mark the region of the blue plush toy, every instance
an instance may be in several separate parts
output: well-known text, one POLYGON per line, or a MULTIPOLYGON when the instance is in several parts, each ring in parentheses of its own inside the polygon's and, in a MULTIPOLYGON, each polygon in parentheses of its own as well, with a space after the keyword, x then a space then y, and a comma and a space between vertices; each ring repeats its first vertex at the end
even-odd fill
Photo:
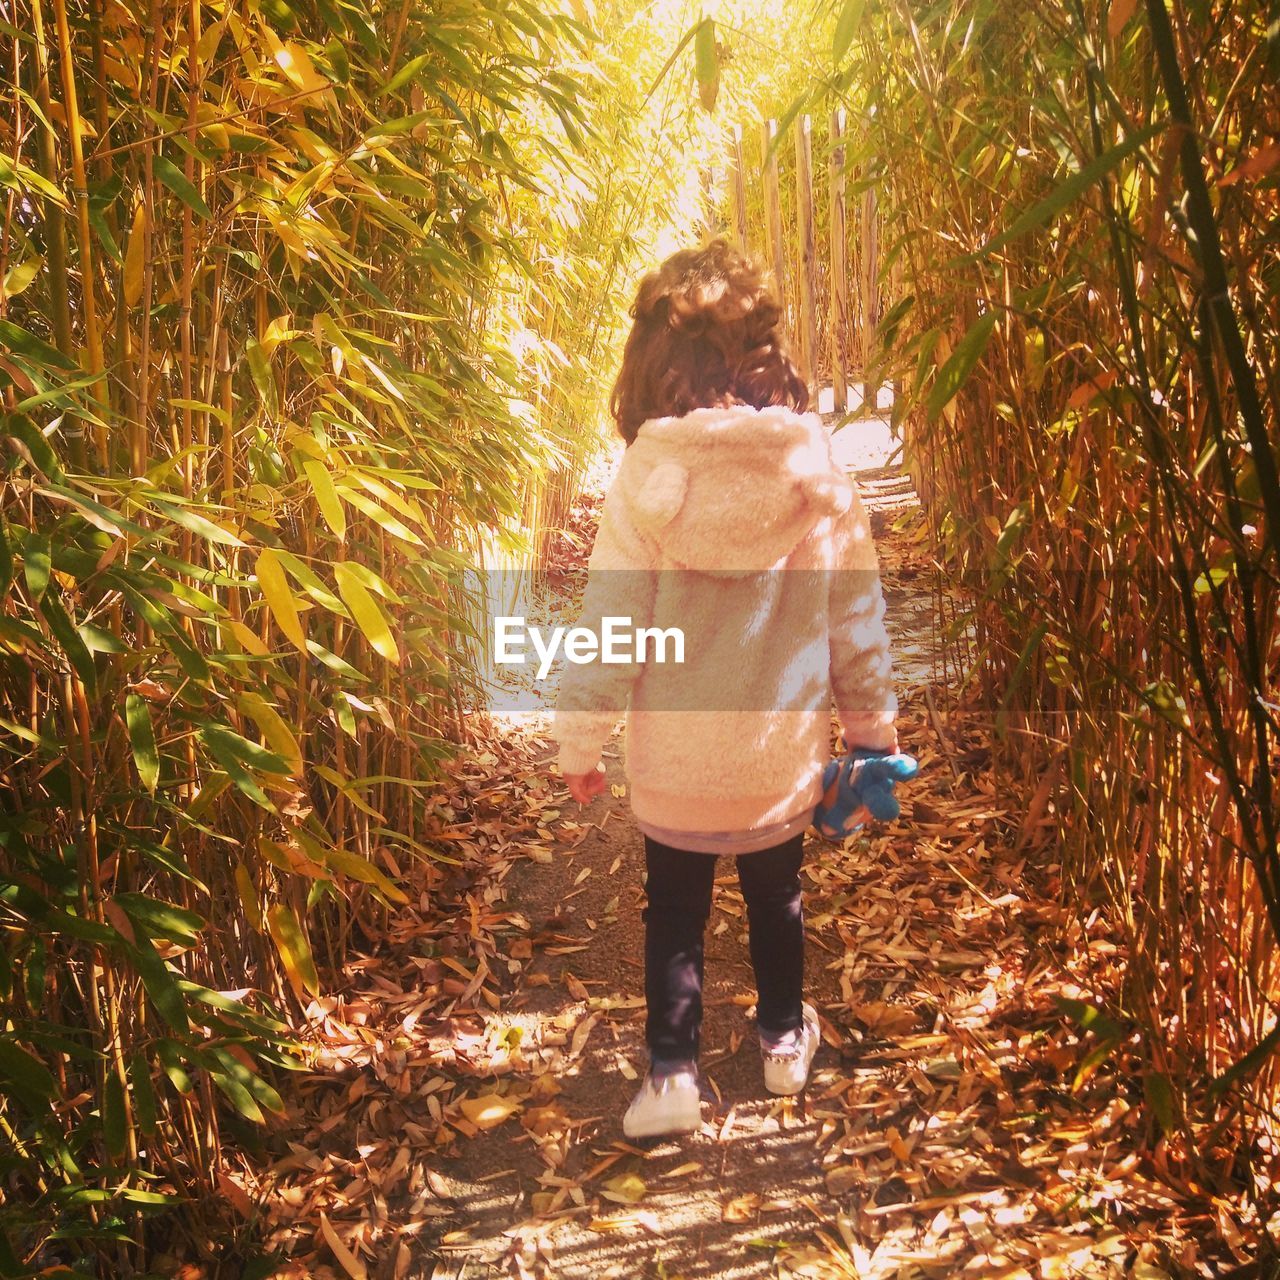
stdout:
POLYGON ((919 770, 915 757, 902 753, 888 753, 858 749, 840 759, 831 761, 824 771, 822 800, 815 811, 814 825, 823 836, 833 840, 843 839, 863 825, 869 817, 882 821, 892 820, 900 814, 900 807, 893 790, 896 783, 914 778, 919 770))

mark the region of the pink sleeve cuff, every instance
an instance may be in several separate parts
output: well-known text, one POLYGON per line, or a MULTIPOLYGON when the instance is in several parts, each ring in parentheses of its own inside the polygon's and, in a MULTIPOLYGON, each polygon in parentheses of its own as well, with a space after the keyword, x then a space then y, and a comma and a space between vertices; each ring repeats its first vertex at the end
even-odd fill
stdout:
POLYGON ((586 774, 592 772, 600 761, 599 749, 584 750, 580 748, 562 747, 559 753, 558 762, 562 776, 586 774))

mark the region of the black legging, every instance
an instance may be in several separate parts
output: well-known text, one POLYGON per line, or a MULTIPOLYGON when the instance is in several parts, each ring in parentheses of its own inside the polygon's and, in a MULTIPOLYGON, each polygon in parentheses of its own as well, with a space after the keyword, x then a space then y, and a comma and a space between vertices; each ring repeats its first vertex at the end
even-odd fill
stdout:
MULTIPOLYGON (((697 1056, 701 1022, 705 924, 709 915, 717 859, 713 855, 677 849, 645 837, 648 905, 644 908, 647 1013, 646 1036, 652 1060, 657 1064, 694 1060, 697 1056)), ((749 946, 758 992, 758 1023, 762 1030, 778 1035, 801 1027, 804 937, 800 877, 803 849, 803 834, 773 848, 736 856, 738 876, 748 912, 749 946)))

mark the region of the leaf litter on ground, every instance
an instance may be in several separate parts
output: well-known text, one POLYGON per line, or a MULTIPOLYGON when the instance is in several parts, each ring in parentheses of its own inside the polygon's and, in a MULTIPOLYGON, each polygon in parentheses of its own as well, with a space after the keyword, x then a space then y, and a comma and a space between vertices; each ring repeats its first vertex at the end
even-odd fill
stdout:
MULTIPOLYGON (((888 596, 918 597, 898 614, 896 644, 935 670, 933 686, 919 680, 903 698, 899 739, 922 763, 899 820, 837 845, 815 842, 805 863, 811 995, 820 1010, 824 1048, 802 1099, 770 1099, 751 1076, 750 977, 743 967, 708 984, 708 1021, 728 1031, 703 1050, 712 1120, 686 1141, 639 1148, 621 1139, 620 1107, 644 1062, 642 968, 615 950, 619 936, 635 952, 640 891, 635 865, 624 871, 626 839, 638 840, 617 791, 581 814, 550 771, 545 725, 478 727, 431 800, 421 841, 451 861, 423 861, 407 874, 408 905, 363 920, 368 940, 309 1010, 310 1072, 294 1084, 275 1160, 233 1186, 232 1203, 259 1214, 284 1276, 452 1277, 459 1274, 524 1277, 630 1276, 967 1277, 1045 1280, 1078 1275, 1143 1280, 1212 1275, 1249 1260, 1258 1228, 1244 1203, 1211 1202, 1162 1138, 1123 1038, 1106 1044, 1069 1011, 1104 1010, 1125 960, 1101 921, 1061 905, 1050 811, 1029 827, 991 777, 986 717, 946 697, 932 632, 931 557, 918 520, 889 519, 871 500, 888 596), (589 927, 568 897, 577 891, 600 918, 589 927)), ((599 497, 580 505, 578 530, 552 553, 562 610, 581 587, 599 497)), ((719 877, 708 947, 741 948, 746 914, 731 870, 719 877)))

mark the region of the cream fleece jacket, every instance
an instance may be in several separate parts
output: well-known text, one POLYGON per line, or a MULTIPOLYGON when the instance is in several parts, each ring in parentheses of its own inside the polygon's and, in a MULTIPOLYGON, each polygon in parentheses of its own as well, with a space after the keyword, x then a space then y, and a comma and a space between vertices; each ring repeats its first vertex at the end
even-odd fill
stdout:
POLYGON ((690 833, 745 832, 787 820, 818 803, 828 751, 832 694, 848 745, 887 750, 894 745, 896 709, 881 588, 870 528, 855 488, 833 463, 826 431, 816 415, 738 406, 652 420, 641 427, 607 496, 593 551, 579 625, 600 633, 604 617, 631 618, 633 627, 681 628, 685 637, 684 663, 566 664, 555 716, 560 768, 566 774, 592 771, 616 720, 627 714, 625 751, 632 807, 639 822, 690 833))

